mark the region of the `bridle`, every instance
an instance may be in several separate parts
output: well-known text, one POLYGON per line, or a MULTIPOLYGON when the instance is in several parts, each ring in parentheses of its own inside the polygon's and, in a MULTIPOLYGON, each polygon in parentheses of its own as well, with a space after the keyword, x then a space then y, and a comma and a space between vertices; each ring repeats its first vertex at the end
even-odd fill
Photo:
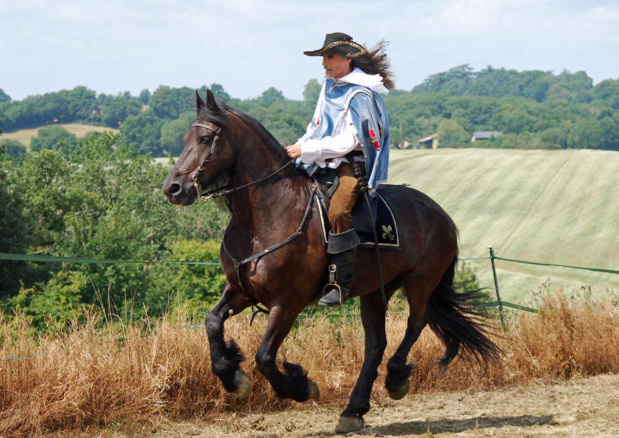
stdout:
POLYGON ((193 123, 192 127, 202 127, 207 129, 213 132, 215 136, 211 145, 210 149, 197 169, 191 176, 194 182, 194 186, 196 189, 197 193, 200 198, 202 197, 202 189, 199 182, 199 174, 205 167, 208 163, 215 150, 217 141, 219 138, 219 133, 221 132, 221 128, 213 124, 207 123, 209 122, 201 123, 197 121, 193 123))
POLYGON ((191 176, 194 182, 194 186, 197 192, 198 197, 202 200, 206 200, 213 199, 227 195, 237 191, 262 182, 274 176, 293 163, 293 160, 289 160, 285 165, 263 178, 231 189, 226 189, 227 186, 204 193, 199 181, 199 173, 204 170, 215 150, 217 141, 222 128, 207 122, 202 123, 195 121, 192 127, 203 127, 213 132, 215 136, 211 145, 210 149, 196 170, 191 176))

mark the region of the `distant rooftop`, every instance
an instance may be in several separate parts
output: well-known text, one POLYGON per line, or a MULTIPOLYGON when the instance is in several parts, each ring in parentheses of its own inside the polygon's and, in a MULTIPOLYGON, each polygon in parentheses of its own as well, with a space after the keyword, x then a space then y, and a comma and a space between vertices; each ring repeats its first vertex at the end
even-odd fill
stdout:
POLYGON ((497 137, 502 135, 502 132, 498 131, 477 131, 479 132, 474 132, 472 137, 470 141, 473 142, 477 140, 487 140, 493 137, 497 137))

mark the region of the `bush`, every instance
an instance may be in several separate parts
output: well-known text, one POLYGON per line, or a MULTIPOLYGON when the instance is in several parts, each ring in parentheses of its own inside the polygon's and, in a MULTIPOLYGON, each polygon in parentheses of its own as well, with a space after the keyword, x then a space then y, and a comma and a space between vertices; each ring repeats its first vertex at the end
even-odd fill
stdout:
POLYGON ((20 142, 15 140, 9 139, 0 140, 0 154, 5 154, 10 157, 14 158, 24 154, 27 152, 27 148, 20 142))
POLYGON ((72 147, 77 144, 77 140, 76 136, 60 126, 51 126, 39 129, 37 136, 32 138, 30 145, 31 151, 40 151, 44 149, 56 150, 65 147, 72 147))

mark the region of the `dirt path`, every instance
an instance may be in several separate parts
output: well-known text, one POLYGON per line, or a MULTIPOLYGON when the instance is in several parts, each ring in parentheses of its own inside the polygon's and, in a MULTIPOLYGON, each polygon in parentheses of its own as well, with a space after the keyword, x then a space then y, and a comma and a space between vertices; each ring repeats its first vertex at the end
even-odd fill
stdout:
MULTIPOLYGON (((412 395, 399 402, 373 403, 372 410, 365 416, 366 428, 359 432, 346 435, 352 437, 360 436, 381 437, 487 437, 619 437, 619 375, 605 375, 553 385, 533 384, 525 386, 486 391, 424 394, 412 395)), ((225 438, 231 437, 252 438, 272 438, 295 437, 313 438, 337 436, 334 432, 340 410, 315 404, 306 410, 244 416, 225 415, 206 423, 193 423, 171 424, 155 433, 152 438, 192 437, 225 438)))

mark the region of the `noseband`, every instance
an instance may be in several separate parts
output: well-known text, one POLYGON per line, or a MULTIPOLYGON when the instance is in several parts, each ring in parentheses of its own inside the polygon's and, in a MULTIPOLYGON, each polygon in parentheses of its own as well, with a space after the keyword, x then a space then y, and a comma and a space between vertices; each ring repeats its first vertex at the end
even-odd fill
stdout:
POLYGON ((205 200, 221 197, 256 184, 260 183, 270 178, 280 172, 285 168, 293 163, 293 160, 289 160, 285 165, 263 178, 231 189, 223 190, 225 187, 204 193, 199 181, 199 175, 202 170, 204 170, 215 150, 217 141, 222 128, 207 122, 205 123, 195 122, 191 127, 202 127, 212 131, 215 135, 209 151, 195 172, 191 176, 194 182, 194 186, 200 199, 205 200))

